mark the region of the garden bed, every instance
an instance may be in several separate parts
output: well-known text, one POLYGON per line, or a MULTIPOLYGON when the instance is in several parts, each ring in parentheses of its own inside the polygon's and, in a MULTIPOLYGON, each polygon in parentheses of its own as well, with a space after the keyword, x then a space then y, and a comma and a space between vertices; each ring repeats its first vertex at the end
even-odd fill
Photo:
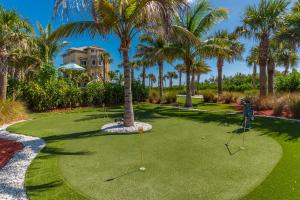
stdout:
POLYGON ((22 143, 16 142, 16 141, 0 139, 0 169, 2 169, 15 154, 17 152, 22 150, 23 148, 23 147, 22 143))

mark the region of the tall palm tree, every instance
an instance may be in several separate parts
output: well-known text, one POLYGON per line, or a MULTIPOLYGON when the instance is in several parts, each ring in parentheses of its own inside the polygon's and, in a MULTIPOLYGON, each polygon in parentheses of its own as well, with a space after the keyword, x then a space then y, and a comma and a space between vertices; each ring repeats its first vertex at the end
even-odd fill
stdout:
POLYGON ((146 34, 144 34, 140 36, 140 43, 138 46, 138 54, 139 54, 143 55, 144 59, 145 59, 154 64, 154 63, 158 65, 159 71, 158 83, 159 87, 159 92, 161 98, 163 95, 163 83, 164 65, 164 61, 168 59, 168 53, 169 53, 168 49, 168 44, 166 40, 161 35, 157 34, 151 34, 153 35, 146 34))
POLYGON ((172 26, 172 40, 173 52, 178 58, 183 59, 186 70, 186 98, 185 107, 192 107, 191 90, 191 70, 194 63, 195 59, 201 55, 209 53, 207 49, 203 52, 202 49, 205 45, 205 41, 203 39, 208 31, 218 22, 223 19, 227 18, 228 12, 226 9, 220 8, 212 8, 208 0, 203 0, 188 8, 187 8, 178 14, 175 18, 174 23, 172 26))
POLYGON ((39 57, 38 57, 41 61, 43 63, 53 63, 54 56, 65 46, 68 44, 63 42, 61 43, 57 41, 50 40, 51 34, 53 33, 52 26, 53 25, 49 24, 44 28, 40 23, 37 23, 37 28, 38 26, 39 33, 36 40, 37 40, 37 44, 39 53, 39 57))
POLYGON ((195 95, 196 87, 195 82, 196 81, 195 79, 197 74, 197 82, 199 85, 200 79, 200 75, 205 73, 209 73, 207 72, 211 71, 211 67, 209 66, 208 65, 204 60, 199 60, 195 62, 192 68, 192 73, 191 88, 193 97, 195 95))
POLYGON ((232 62, 239 59, 242 59, 242 54, 244 50, 244 45, 239 42, 237 34, 231 33, 225 30, 221 30, 221 31, 216 32, 214 36, 210 39, 208 43, 212 46, 213 50, 212 51, 212 56, 217 58, 218 83, 218 99, 222 98, 223 92, 223 84, 222 84, 224 61, 230 62, 232 62))
POLYGON ((253 88, 254 89, 256 88, 256 84, 257 70, 257 66, 259 62, 259 51, 258 47, 253 47, 252 49, 251 47, 250 54, 246 59, 247 64, 253 68, 252 76, 252 80, 253 88))
POLYGON ((148 73, 148 77, 147 75, 149 82, 149 87, 152 88, 154 83, 156 83, 156 78, 155 74, 151 74, 153 73, 149 74, 148 73))
POLYGON ((169 72, 167 73, 167 77, 169 80, 169 87, 172 88, 173 86, 173 79, 177 79, 178 78, 178 74, 177 76, 176 72, 169 72))
POLYGON ((10 11, 3 9, 5 8, 0 7, 0 100, 6 100, 7 96, 8 69, 8 65, 9 61, 16 50, 21 49, 27 46, 30 36, 33 31, 32 27, 27 21, 23 19, 14 11, 10 11))
POLYGON ((182 74, 185 70, 184 64, 177 64, 175 67, 176 71, 177 69, 179 80, 179 87, 181 87, 182 83, 182 74))
POLYGON ((259 4, 250 6, 246 10, 245 15, 243 19, 243 27, 238 28, 238 32, 247 37, 252 36, 258 39, 260 43, 259 46, 259 55, 260 77, 260 96, 263 97, 267 95, 267 76, 266 74, 268 58, 268 51, 269 47, 270 39, 274 34, 283 24, 283 16, 285 15, 289 1, 285 0, 260 0, 259 4))
POLYGON ((102 52, 100 55, 100 60, 102 61, 103 69, 103 73, 102 71, 103 76, 103 80, 104 82, 109 81, 106 79, 108 79, 107 75, 108 71, 107 67, 109 67, 106 65, 113 63, 113 60, 110 54, 111 53, 106 52, 102 52))
POLYGON ((54 38, 58 38, 81 34, 87 32, 94 36, 99 34, 103 36, 112 33, 118 37, 120 41, 120 50, 123 56, 124 74, 125 79, 124 82, 125 89, 124 90, 125 99, 124 112, 124 126, 129 127, 134 125, 134 115, 132 101, 131 80, 130 76, 129 51, 133 37, 142 29, 148 27, 153 24, 153 21, 158 21, 158 19, 167 27, 170 23, 170 16, 175 12, 177 8, 182 6, 185 2, 184 0, 132 0, 128 1, 122 0, 74 0, 56 0, 55 7, 56 13, 65 8, 71 8, 75 5, 81 6, 82 5, 86 8, 85 10, 92 13, 90 13, 94 19, 90 21, 84 21, 69 23, 62 26, 55 33, 54 38))

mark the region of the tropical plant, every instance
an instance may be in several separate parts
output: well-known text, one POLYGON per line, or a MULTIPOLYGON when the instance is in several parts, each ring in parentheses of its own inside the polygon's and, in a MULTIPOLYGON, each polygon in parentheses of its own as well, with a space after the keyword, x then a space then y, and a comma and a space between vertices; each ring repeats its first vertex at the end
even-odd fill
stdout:
MULTIPOLYGON (((102 79, 104 82, 108 81, 109 76, 108 73, 108 64, 109 64, 113 63, 113 59, 112 59, 110 54, 107 52, 102 52, 100 55, 100 59, 102 62, 103 70, 102 75, 102 79)), ((111 80, 110 78, 109 80, 111 80)))
POLYGON ((167 77, 169 80, 169 87, 172 88, 173 86, 173 79, 177 79, 178 78, 178 74, 177 76, 176 72, 169 72, 167 73, 167 77))
POLYGON ((247 64, 253 68, 252 76, 253 78, 253 89, 257 88, 256 87, 257 68, 257 66, 259 62, 259 51, 258 47, 253 47, 252 49, 251 47, 250 54, 246 59, 247 64))
POLYGON ((152 88, 154 83, 156 83, 156 76, 153 74, 151 73, 147 75, 149 82, 149 87, 152 88))
POLYGON ((256 38, 260 41, 259 48, 259 58, 260 74, 259 72, 260 78, 260 97, 265 97, 267 94, 267 77, 266 73, 268 60, 268 51, 269 47, 270 39, 275 33, 275 32, 281 28, 284 22, 284 15, 286 14, 287 6, 289 5, 289 1, 283 0, 260 0, 259 4, 250 6, 247 8, 243 19, 243 26, 238 28, 237 32, 247 37, 251 36, 256 38))
POLYGON ((209 40, 208 44, 212 46, 212 50, 211 54, 212 56, 217 58, 218 83, 218 98, 221 99, 223 94, 223 86, 222 82, 223 72, 224 63, 225 61, 229 62, 233 62, 236 60, 241 60, 242 58, 242 54, 244 50, 244 45, 239 42, 237 34, 233 33, 229 33, 229 32, 225 30, 221 30, 221 31, 216 32, 214 36, 209 40))
POLYGON ((153 64, 156 63, 158 66, 159 70, 158 83, 160 91, 160 97, 164 96, 163 95, 163 86, 164 62, 168 57, 168 44, 167 42, 161 35, 157 34, 150 35, 148 34, 144 34, 140 36, 140 43, 138 46, 138 54, 143 55, 144 60, 147 60, 153 64))
POLYGON ((191 86, 192 94, 194 97, 196 88, 195 81, 196 81, 195 79, 197 74, 197 82, 199 85, 200 79, 201 74, 209 73, 207 72, 211 71, 211 69, 204 60, 200 60, 195 63, 194 64, 192 68, 192 77, 191 86))
POLYGON ((226 18, 228 13, 226 9, 220 8, 212 8, 208 0, 202 0, 187 8, 174 17, 175 19, 172 28, 171 36, 173 36, 171 46, 173 47, 172 52, 176 56, 184 61, 186 72, 186 98, 185 107, 192 107, 191 90, 191 73, 192 67, 197 57, 206 55, 210 53, 210 49, 206 48, 206 41, 204 41, 205 34, 218 22, 226 18))
POLYGON ((179 80, 179 87, 181 87, 182 83, 182 74, 185 70, 184 64, 177 64, 175 67, 176 71, 177 69, 179 80))
POLYGON ((3 9, 5 8, 0 7, 0 100, 6 100, 7 94, 8 72, 8 63, 11 58, 16 51, 23 48, 27 46, 30 39, 30 35, 33 31, 32 27, 26 20, 22 19, 16 11, 10 11, 3 9))
POLYGON ((75 5, 86 7, 86 9, 93 18, 94 20, 69 23, 62 26, 56 31, 53 38, 60 38, 80 34, 87 32, 94 36, 98 34, 103 35, 103 36, 111 33, 115 34, 120 40, 120 51, 122 52, 124 69, 124 80, 125 90, 124 94, 125 98, 124 113, 124 126, 129 127, 134 125, 134 115, 132 101, 131 80, 130 75, 129 50, 131 46, 131 42, 133 38, 141 29, 149 27, 158 18, 166 27, 170 24, 169 21, 171 15, 175 12, 178 7, 182 6, 185 1, 183 0, 166 0, 162 1, 158 0, 130 0, 132 1, 114 0, 107 1, 101 0, 96 1, 88 0, 76 0, 74 5, 74 0, 56 0, 55 7, 56 14, 62 9, 71 8, 75 5))

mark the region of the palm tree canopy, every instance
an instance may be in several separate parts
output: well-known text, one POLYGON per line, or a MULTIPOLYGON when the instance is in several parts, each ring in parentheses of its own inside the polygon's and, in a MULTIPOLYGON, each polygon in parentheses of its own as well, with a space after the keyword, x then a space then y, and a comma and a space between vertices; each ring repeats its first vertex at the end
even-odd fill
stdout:
POLYGON ((170 79, 177 79, 178 77, 177 73, 175 72, 168 72, 167 74, 167 78, 170 79))
POLYGON ((284 22, 284 16, 286 13, 287 7, 291 1, 288 0, 260 0, 259 4, 255 5, 249 6, 246 10, 245 16, 243 20, 243 26, 238 28, 237 32, 247 37, 252 36, 259 38, 264 34, 270 36, 274 31, 282 26, 284 22))
POLYGON ((251 47, 250 54, 246 59, 247 64, 250 66, 252 66, 254 64, 258 64, 259 60, 259 50, 258 46, 252 48, 251 47))
POLYGON ((217 32, 216 32, 214 36, 208 40, 206 47, 204 48, 206 51, 208 56, 213 57, 221 58, 226 60, 229 62, 231 62, 235 60, 241 60, 242 58, 242 54, 244 51, 244 45, 238 41, 238 37, 237 34, 231 33, 225 30, 221 30, 217 32))
POLYGON ((185 0, 163 0, 165 1, 157 0, 106 0, 56 0, 55 7, 55 12, 57 13, 61 10, 66 10, 66 8, 82 7, 87 8, 92 10, 93 20, 91 21, 83 21, 65 24, 57 30, 52 38, 56 39, 69 36, 81 34, 85 32, 89 33, 93 37, 99 34, 103 36, 112 33, 116 34, 122 40, 121 48, 126 47, 126 48, 130 47, 130 42, 140 29, 144 28, 146 24, 150 25, 151 22, 159 18, 166 22, 169 21, 171 15, 175 12, 177 8, 185 4, 185 0))
POLYGON ((211 72, 211 66, 209 66, 204 60, 200 60, 196 62, 195 62, 192 69, 193 70, 195 74, 206 74, 210 72, 211 72))

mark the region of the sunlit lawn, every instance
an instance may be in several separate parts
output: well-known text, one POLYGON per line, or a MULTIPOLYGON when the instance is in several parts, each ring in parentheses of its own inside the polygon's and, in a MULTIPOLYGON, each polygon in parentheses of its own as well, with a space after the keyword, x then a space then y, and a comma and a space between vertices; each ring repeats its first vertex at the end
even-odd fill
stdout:
POLYGON ((100 109, 92 108, 82 109, 67 113, 46 113, 32 115, 33 120, 13 126, 9 129, 15 132, 42 137, 47 143, 46 147, 32 164, 26 176, 26 186, 31 200, 76 199, 116 199, 129 200, 152 199, 156 200, 181 199, 203 199, 207 200, 214 199, 272 200, 276 199, 295 200, 300 196, 299 184, 300 180, 300 144, 298 140, 300 124, 280 120, 256 119, 253 128, 246 136, 246 150, 239 150, 242 143, 242 135, 235 135, 229 152, 224 145, 235 130, 239 128, 241 115, 229 116, 219 113, 206 113, 191 111, 180 111, 176 109, 159 107, 146 104, 136 109, 136 119, 153 124, 153 130, 143 136, 135 135, 105 135, 98 130, 102 125, 116 118, 121 116, 121 109, 109 109, 109 118, 105 118, 106 114, 100 109), (137 171, 141 164, 148 169, 144 172, 137 171), (143 151, 144 162, 141 161, 141 151, 143 151))

